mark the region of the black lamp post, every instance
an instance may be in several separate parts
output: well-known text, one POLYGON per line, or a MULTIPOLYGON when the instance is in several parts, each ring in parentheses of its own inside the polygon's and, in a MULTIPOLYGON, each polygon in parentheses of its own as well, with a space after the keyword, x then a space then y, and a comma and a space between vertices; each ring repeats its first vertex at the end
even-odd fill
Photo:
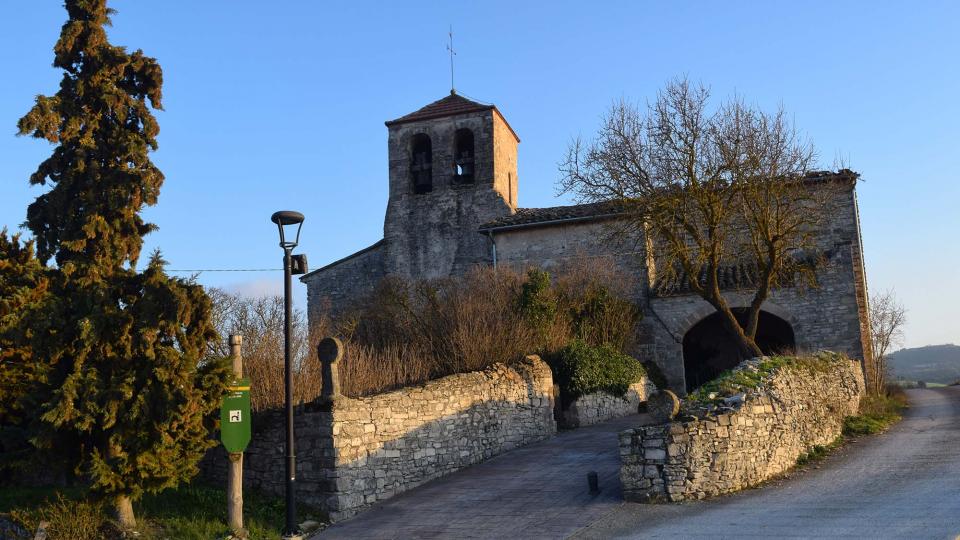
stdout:
POLYGON ((297 521, 295 503, 295 482, 296 474, 294 445, 293 394, 291 351, 292 274, 302 274, 306 272, 306 257, 302 255, 291 255, 292 250, 297 246, 304 216, 300 212, 290 211, 277 211, 271 217, 271 221, 278 226, 280 237, 280 246, 284 251, 284 292, 285 310, 284 333, 285 389, 286 424, 285 468, 286 478, 286 518, 283 538, 291 540, 302 538, 297 521), (293 234, 293 226, 297 226, 292 240, 288 240, 285 227, 293 234))

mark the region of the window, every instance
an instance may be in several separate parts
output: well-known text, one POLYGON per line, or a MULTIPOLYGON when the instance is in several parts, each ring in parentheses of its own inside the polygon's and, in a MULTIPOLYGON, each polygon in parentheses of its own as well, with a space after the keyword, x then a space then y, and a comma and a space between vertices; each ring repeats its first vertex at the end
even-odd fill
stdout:
POLYGON ((455 134, 454 175, 453 179, 455 184, 466 184, 474 182, 474 136, 472 130, 465 129, 458 129, 455 134))
POLYGON ((411 160, 410 169, 414 193, 419 194, 427 193, 432 191, 432 145, 429 136, 422 134, 418 134, 413 137, 411 143, 411 160))

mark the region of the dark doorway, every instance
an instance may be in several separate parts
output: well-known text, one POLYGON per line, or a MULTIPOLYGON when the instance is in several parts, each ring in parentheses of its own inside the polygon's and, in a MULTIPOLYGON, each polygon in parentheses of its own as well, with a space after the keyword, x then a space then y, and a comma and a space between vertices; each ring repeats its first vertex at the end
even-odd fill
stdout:
MULTIPOLYGON (((683 340, 683 352, 686 386, 688 393, 715 378, 722 372, 733 368, 745 358, 736 341, 724 326, 720 313, 713 313, 696 324, 688 331, 683 340)), ((757 344, 765 355, 791 352, 795 346, 794 332, 790 324, 782 319, 765 311, 760 311, 756 339, 757 344)), ((736 308, 732 310, 742 326, 746 324, 747 309, 743 308, 736 308)))

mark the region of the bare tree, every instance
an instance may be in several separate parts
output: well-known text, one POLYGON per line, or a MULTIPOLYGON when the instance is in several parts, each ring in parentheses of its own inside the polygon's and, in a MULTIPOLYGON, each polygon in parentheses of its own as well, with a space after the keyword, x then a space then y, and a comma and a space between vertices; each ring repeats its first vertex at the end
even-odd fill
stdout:
POLYGON ((802 283, 815 285, 815 270, 819 260, 814 238, 829 181, 818 182, 807 176, 815 161, 813 146, 802 140, 782 109, 770 114, 732 98, 711 111, 708 89, 680 78, 668 84, 644 110, 624 101, 614 104, 604 118, 597 137, 586 143, 578 139, 572 143, 561 169, 560 191, 574 193, 580 202, 613 201, 623 215, 618 234, 648 241, 659 282, 682 282, 721 313, 726 328, 738 340, 744 357, 762 355, 755 340, 761 306, 775 288, 802 283), (722 292, 721 271, 734 266, 745 276, 740 289, 753 292, 744 323, 740 322, 722 292))
MULTIPOLYGON (((211 287, 207 292, 212 300, 212 321, 222 339, 210 344, 208 354, 215 356, 225 356, 230 353, 225 341, 228 334, 239 334, 243 336, 244 374, 252 379, 251 404, 255 411, 282 406, 284 393, 284 309, 283 298, 279 296, 257 297, 248 297, 211 287)), ((307 402, 312 400, 320 393, 320 378, 319 365, 315 358, 310 358, 307 327, 303 312, 295 309, 292 314, 292 355, 294 371, 294 398, 296 402, 307 402)))
POLYGON ((887 354, 891 348, 902 343, 904 335, 903 328, 906 323, 906 310, 896 297, 895 293, 891 288, 881 293, 870 295, 870 318, 871 342, 873 354, 873 364, 872 391, 878 394, 884 391, 888 373, 887 354))

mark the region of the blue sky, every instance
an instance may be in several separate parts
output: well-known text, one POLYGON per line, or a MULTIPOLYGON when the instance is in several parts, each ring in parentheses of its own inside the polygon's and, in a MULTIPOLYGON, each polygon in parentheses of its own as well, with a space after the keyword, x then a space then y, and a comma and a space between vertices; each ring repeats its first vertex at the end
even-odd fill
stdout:
MULTIPOLYGON (((448 24, 454 26, 456 85, 461 94, 496 104, 520 136, 519 205, 533 207, 568 203, 555 197, 558 164, 571 137, 590 134, 613 99, 647 100, 669 79, 682 74, 710 85, 718 99, 735 93, 767 109, 782 104, 818 148, 825 169, 839 158, 864 176, 858 188, 869 286, 874 291, 893 287, 909 311, 906 346, 960 342, 957 320, 960 217, 960 138, 960 2, 515 2, 381 2, 117 0, 111 41, 159 58, 165 78, 160 147, 153 158, 167 177, 158 205, 144 214, 161 228, 148 237, 146 249, 161 248, 172 269, 278 267, 281 255, 270 213, 293 208, 307 215, 300 244, 314 269, 380 239, 387 195, 386 120, 404 115, 449 92, 448 24)), ((42 190, 28 187, 28 176, 51 149, 42 141, 15 137, 17 119, 30 108, 34 95, 55 93, 61 74, 51 67, 53 46, 66 15, 58 1, 9 0, 0 25, 0 222, 14 229, 24 220, 26 207, 42 190)), ((250 293, 280 291, 279 273, 201 273, 200 282, 250 293)), ((298 304, 303 307, 306 295, 298 282, 298 304)))

